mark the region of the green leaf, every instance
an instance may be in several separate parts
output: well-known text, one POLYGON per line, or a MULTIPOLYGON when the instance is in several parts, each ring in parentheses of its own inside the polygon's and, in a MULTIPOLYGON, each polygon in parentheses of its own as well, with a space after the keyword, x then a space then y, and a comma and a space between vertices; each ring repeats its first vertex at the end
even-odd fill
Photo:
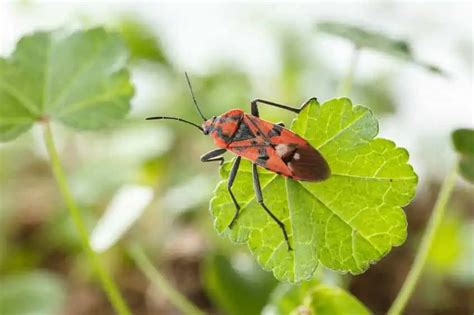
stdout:
POLYGON ((59 32, 39 32, 22 38, 10 58, 0 60, 0 141, 11 140, 27 130, 37 121, 47 119, 54 119, 72 127, 87 129, 103 127, 125 116, 129 109, 129 103, 133 93, 133 88, 129 80, 128 72, 124 69, 127 59, 127 50, 117 34, 107 33, 102 27, 83 31, 79 31, 69 35, 59 32))
POLYGON ((284 315, 288 314, 293 315, 306 314, 329 315, 344 315, 348 314, 355 315, 367 315, 371 313, 362 303, 349 293, 342 289, 318 283, 314 280, 309 282, 305 282, 300 285, 294 286, 283 285, 278 287, 273 294, 270 304, 266 306, 264 315, 284 315))
POLYGON ((282 283, 274 290, 268 303, 264 310, 263 314, 268 315, 282 315, 291 314, 295 310, 302 306, 306 297, 312 289, 319 285, 319 280, 313 279, 309 281, 305 281, 300 284, 296 285, 291 285, 287 283, 282 283))
POLYGON ((28 315, 32 314, 39 315, 59 314, 64 306, 65 300, 65 286, 62 280, 52 273, 38 271, 25 274, 11 275, 4 277, 0 280, 0 314, 28 315))
POLYGON ((450 270, 460 257, 462 250, 463 241, 461 238, 462 233, 463 221, 458 215, 452 215, 453 211, 447 211, 448 215, 444 218, 436 232, 431 248, 429 252, 428 263, 432 269, 432 270, 441 274, 445 274, 450 270))
POLYGON ((474 184, 474 129, 456 129, 452 134, 452 140, 456 151, 461 155, 459 163, 459 172, 464 178, 474 184))
POLYGON ((221 176, 225 179, 218 184, 209 208, 215 219, 214 226, 219 233, 238 243, 248 242, 251 251, 263 269, 272 270, 277 279, 294 282, 311 278, 319 262, 329 269, 356 274, 364 272, 367 268, 389 252, 391 248, 402 244, 406 237, 406 217, 401 207, 413 200, 418 177, 408 163, 408 152, 386 139, 374 138, 378 131, 378 124, 369 109, 359 106, 353 106, 349 99, 341 98, 328 101, 321 105, 313 98, 293 123, 291 129, 306 139, 321 152, 329 164, 333 174, 328 180, 321 182, 300 182, 288 179, 265 170, 259 169, 261 184, 266 205, 285 225, 294 251, 288 251, 284 238, 278 226, 256 201, 252 183, 250 162, 243 161, 232 190, 241 206, 241 214, 232 229, 228 228, 235 211, 227 189, 227 179, 232 163, 225 163, 221 169, 221 176))
POLYGON ((474 129, 470 129, 462 128, 464 129, 459 129, 455 130, 452 134, 452 140, 455 148, 458 153, 463 154, 470 155, 474 155, 474 129))
POLYGON ((333 22, 326 21, 317 24, 317 30, 333 35, 347 39, 353 42, 356 47, 363 48, 369 48, 403 60, 409 61, 419 65, 430 71, 440 74, 444 73, 439 67, 418 61, 415 57, 408 42, 404 40, 400 40, 391 38, 382 33, 370 31, 360 27, 343 23, 333 22))
POLYGON ((344 315, 348 314, 357 315, 367 315, 371 313, 364 305, 349 293, 339 288, 322 285, 318 285, 311 293, 309 297, 310 302, 308 304, 308 308, 311 310, 312 314, 325 315, 344 315))
POLYGON ((169 63, 161 45, 158 39, 146 25, 141 23, 141 22, 131 18, 128 18, 121 21, 119 25, 119 30, 130 52, 131 60, 147 60, 160 63, 165 65, 169 65, 169 63))
POLYGON ((463 156, 460 161, 459 164, 459 171, 463 177, 467 180, 472 183, 474 183, 474 156, 463 156))
POLYGON ((207 292, 211 298, 225 314, 233 315, 250 314, 260 314, 263 307, 276 283, 275 279, 260 269, 254 264, 250 264, 244 269, 236 269, 225 256, 218 255, 214 255, 207 258, 203 266, 202 281, 207 292))

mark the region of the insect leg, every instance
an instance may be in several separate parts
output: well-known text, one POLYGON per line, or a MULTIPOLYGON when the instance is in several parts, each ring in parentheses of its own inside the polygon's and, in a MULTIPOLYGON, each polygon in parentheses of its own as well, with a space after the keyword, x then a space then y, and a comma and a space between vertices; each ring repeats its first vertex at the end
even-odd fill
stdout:
POLYGON ((292 250, 284 224, 270 211, 264 203, 259 178, 258 172, 256 164, 252 164, 253 183, 258 203, 259 203, 270 216, 278 225, 282 231, 284 237, 288 247, 288 250, 292 250))
POLYGON ((227 186, 228 190, 233 202, 236 209, 236 210, 232 219, 228 227, 231 228, 237 219, 240 211, 240 207, 231 189, 238 171, 241 159, 242 158, 238 155, 234 161, 230 174, 229 175, 227 186))
POLYGON ((285 124, 282 122, 277 122, 276 125, 278 125, 282 127, 285 127, 285 124))
POLYGON ((224 159, 221 155, 227 151, 226 149, 220 148, 219 148, 206 153, 200 157, 201 162, 208 162, 219 161, 219 164, 222 165, 224 161, 224 159))
POLYGON ((296 108, 285 105, 280 104, 265 100, 260 99, 256 99, 251 102, 251 114, 254 116, 259 117, 259 113, 257 105, 257 103, 261 103, 263 104, 272 106, 288 110, 293 112, 298 113, 302 110, 297 108, 296 108))

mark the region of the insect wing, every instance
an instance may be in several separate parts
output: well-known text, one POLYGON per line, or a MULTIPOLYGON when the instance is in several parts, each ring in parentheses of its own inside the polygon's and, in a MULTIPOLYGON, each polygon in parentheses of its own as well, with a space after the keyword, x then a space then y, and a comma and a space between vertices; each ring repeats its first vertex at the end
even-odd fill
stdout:
POLYGON ((270 146, 265 147, 266 154, 269 158, 263 163, 257 160, 256 163, 271 170, 293 178, 297 180, 312 181, 319 181, 327 179, 330 175, 330 169, 326 161, 319 151, 314 148, 305 140, 291 131, 276 124, 271 123, 249 115, 245 115, 244 119, 248 120, 250 128, 257 135, 257 139, 262 142, 270 142, 270 146))

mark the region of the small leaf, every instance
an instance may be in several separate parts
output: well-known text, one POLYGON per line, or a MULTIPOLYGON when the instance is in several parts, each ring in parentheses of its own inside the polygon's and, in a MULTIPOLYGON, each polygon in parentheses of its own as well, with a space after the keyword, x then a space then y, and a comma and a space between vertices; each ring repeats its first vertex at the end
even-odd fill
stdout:
POLYGON ((455 148, 457 152, 461 155, 459 163, 459 172, 464 178, 474 184, 474 129, 456 129, 452 134, 452 140, 455 148))
POLYGON ((64 306, 66 295, 65 286, 62 280, 52 273, 36 271, 31 273, 5 276, 0 281, 1 285, 0 296, 0 314, 30 315, 31 314, 40 315, 59 314, 64 306))
POLYGON ((474 183, 474 156, 463 156, 460 161, 459 164, 459 170, 462 176, 467 180, 472 183, 474 183))
POLYGON ((312 314, 325 315, 344 315, 348 314, 357 315, 367 315, 371 313, 364 305, 349 293, 339 288, 322 285, 318 285, 311 293, 309 297, 310 302, 308 303, 308 307, 312 312, 312 314))
POLYGON ((446 274, 458 260, 461 254, 463 245, 463 241, 461 237, 462 233, 463 221, 458 215, 452 215, 452 211, 447 211, 448 215, 444 218, 436 232, 435 237, 429 252, 428 263, 433 271, 437 272, 440 274, 446 274))
POLYGON ((393 39, 381 33, 370 31, 360 27, 343 23, 333 22, 322 22, 317 24, 317 30, 347 39, 353 42, 356 47, 363 48, 369 48, 398 58, 404 60, 412 62, 419 65, 432 72, 442 74, 442 70, 436 66, 420 62, 415 58, 408 42, 403 40, 393 39))
POLYGON ((265 303, 276 284, 275 279, 250 262, 245 269, 243 268, 236 269, 225 256, 215 255, 207 258, 203 266, 202 281, 207 292, 212 299, 225 314, 233 315, 248 314, 260 314, 265 303))
MULTIPOLYGON (((256 201, 252 183, 250 162, 243 160, 232 189, 241 206, 241 214, 232 229, 228 228, 235 211, 232 201, 227 190, 227 179, 218 184, 210 206, 211 212, 215 219, 214 226, 219 233, 238 243, 248 242, 250 249, 264 269, 273 271, 276 279, 295 282, 311 278, 319 262, 329 269, 356 274, 364 272, 367 268, 389 252, 392 246, 402 245, 406 237, 406 217, 401 207, 409 203, 414 196, 418 178, 408 162, 408 152, 386 139, 374 138, 378 131, 378 123, 367 108, 353 105, 348 98, 328 100, 321 106, 314 98, 293 122, 292 130, 307 140, 323 154, 332 171, 331 178, 322 182, 297 182, 259 168, 262 191, 267 206, 285 225, 294 251, 288 251, 284 238, 278 226, 256 201)), ((225 180, 228 176, 231 163, 225 163, 221 169, 221 175, 225 180)))
POLYGON ((130 51, 131 60, 147 60, 160 63, 165 65, 169 65, 169 63, 158 39, 146 25, 137 20, 130 18, 126 18, 119 23, 119 30, 126 44, 130 51))
POLYGON ((281 285, 275 290, 269 305, 265 307, 264 315, 284 315, 289 314, 293 315, 306 314, 329 315, 344 315, 348 314, 355 315, 367 315, 371 313, 362 303, 349 293, 342 289, 318 283, 315 279, 295 286, 281 285))
POLYGON ((117 34, 107 33, 102 27, 79 32, 68 35, 58 32, 39 32, 22 38, 10 58, 0 60, 0 141, 7 141, 13 139, 30 128, 36 121, 49 118, 58 120, 67 125, 82 129, 100 128, 122 118, 129 111, 129 103, 133 93, 133 88, 130 82, 128 73, 124 68, 127 58, 127 50, 117 34))
POLYGON ((291 285, 287 283, 282 283, 276 287, 276 288, 272 293, 269 302, 265 307, 263 313, 265 315, 282 315, 291 314, 293 310, 298 310, 299 307, 303 305, 306 297, 312 289, 319 285, 319 280, 313 279, 309 281, 305 281, 297 285, 291 285))
POLYGON ((458 153, 463 154, 470 155, 474 155, 474 129, 470 129, 462 128, 464 129, 459 129, 455 130, 452 134, 452 140, 455 148, 458 153))

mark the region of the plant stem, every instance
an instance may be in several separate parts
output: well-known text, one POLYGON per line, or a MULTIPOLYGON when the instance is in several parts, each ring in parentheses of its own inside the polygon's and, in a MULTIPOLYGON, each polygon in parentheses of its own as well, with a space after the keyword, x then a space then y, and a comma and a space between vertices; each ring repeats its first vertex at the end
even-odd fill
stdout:
POLYGON ((66 204, 68 208, 74 224, 79 233, 82 246, 98 276, 102 286, 107 295, 109 300, 117 313, 121 315, 127 315, 131 314, 116 285, 106 270, 97 254, 92 249, 90 246, 88 232, 86 228, 80 211, 69 189, 64 171, 54 142, 50 126, 48 122, 43 122, 43 133, 44 139, 49 156, 53 173, 66 204))
POLYGON ((397 297, 387 313, 389 315, 396 315, 401 314, 414 290, 419 279, 422 271, 425 264, 435 236, 441 222, 452 191, 455 185, 455 181, 457 176, 457 161, 445 179, 442 185, 432 213, 421 241, 420 247, 418 251, 412 266, 404 283, 397 297))
POLYGON ((360 49, 358 46, 354 46, 349 67, 345 76, 343 79, 340 90, 340 96, 348 96, 349 93, 352 87, 353 75, 354 77, 355 70, 359 57, 360 49))
POLYGON ((152 263, 146 255, 142 247, 137 244, 132 244, 129 248, 129 254, 136 264, 154 286, 158 288, 162 294, 166 296, 172 304, 178 308, 183 314, 198 315, 203 315, 206 314, 202 311, 185 297, 174 288, 172 286, 160 272, 154 267, 152 263))

